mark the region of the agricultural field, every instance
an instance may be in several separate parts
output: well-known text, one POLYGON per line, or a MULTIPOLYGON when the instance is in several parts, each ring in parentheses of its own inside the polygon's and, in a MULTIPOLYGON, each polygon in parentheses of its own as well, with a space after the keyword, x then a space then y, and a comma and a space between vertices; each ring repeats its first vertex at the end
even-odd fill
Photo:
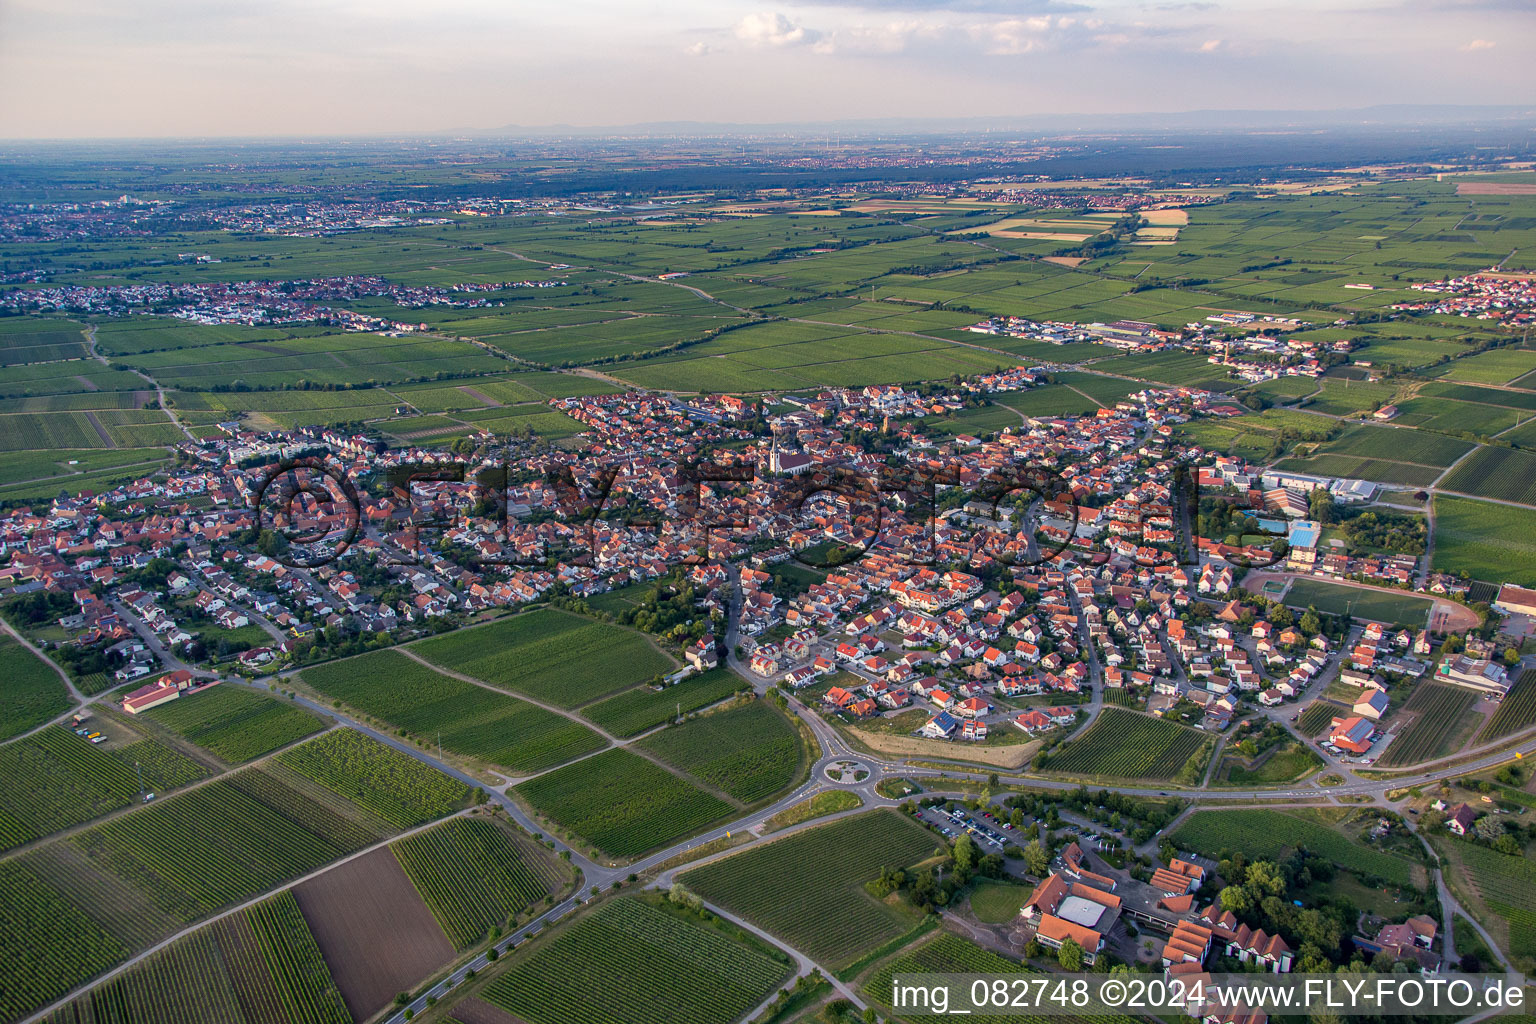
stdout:
POLYGON ((1382 767, 1389 767, 1417 763, 1454 753, 1470 733, 1474 719, 1481 720, 1473 708, 1478 699, 1473 692, 1462 687, 1426 681, 1417 686, 1400 713, 1400 717, 1416 716, 1407 727, 1398 726, 1398 735, 1377 760, 1382 767))
MULTIPOLYGON (((515 774, 532 774, 601 748, 605 741, 594 731, 565 717, 512 696, 448 676, 393 650, 385 650, 305 669, 301 677, 305 683, 321 693, 381 719, 417 738, 440 744, 445 751, 495 764, 515 774)), ((462 634, 453 635, 462 648, 480 650, 462 634)))
POLYGON ((336 730, 296 748, 284 752, 276 758, 282 765, 378 815, 398 828, 409 828, 458 809, 469 796, 467 787, 451 777, 352 729, 336 730))
POLYGON ((425 640, 412 646, 414 652, 432 663, 543 702, 571 709, 603 698, 674 670, 674 661, 653 646, 642 633, 619 626, 601 623, 555 609, 539 609, 476 628, 473 632, 425 640))
POLYGON ((1472 442, 1427 432, 1361 424, 1349 429, 1333 440, 1318 445, 1313 452, 1318 455, 1350 456, 1365 459, 1391 461, 1444 469, 1475 447, 1472 442))
POLYGON ((1076 775, 1155 779, 1172 779, 1197 752, 1206 738, 1201 733, 1172 722, 1114 707, 1106 707, 1085 733, 1050 758, 1047 766, 1050 771, 1076 775))
MULTIPOLYGON (((132 756, 123 756, 137 744, 110 751, 91 744, 62 726, 53 726, 0 748, 0 774, 7 782, 0 790, 0 849, 8 849, 128 806, 139 798, 140 784, 132 756)), ((184 784, 208 774, 202 766, 149 740, 137 750, 140 762, 148 762, 145 783, 163 789, 184 784)))
POLYGON ((1453 846, 1455 856, 1464 867, 1466 877, 1490 911, 1507 922, 1509 937, 1508 951, 1515 957, 1528 963, 1536 958, 1536 871, 1524 856, 1511 856, 1471 843, 1447 839, 1453 846))
POLYGON ((1432 601, 1406 592, 1396 593, 1332 583, 1317 579, 1297 577, 1292 579, 1283 599, 1286 605, 1303 610, 1310 607, 1331 615, 1351 615, 1355 618, 1420 629, 1426 626, 1432 601))
POLYGON ((6 634, 0 634, 0 740, 9 739, 62 715, 74 705, 63 682, 53 668, 6 634))
POLYGON ((1435 515, 1433 569, 1464 574, 1473 579, 1493 583, 1513 583, 1526 586, 1536 585, 1536 511, 1437 494, 1433 500, 1435 515))
POLYGON ((728 668, 720 667, 658 690, 644 685, 582 708, 580 715, 616 736, 629 737, 674 720, 679 713, 685 715, 723 700, 749 685, 728 668))
POLYGON ((1348 717, 1351 712, 1348 708, 1319 699, 1311 702, 1301 714, 1297 727, 1302 736, 1315 737, 1328 728, 1334 717, 1348 717))
POLYGON ((1478 744, 1487 744, 1518 732, 1536 723, 1536 670, 1527 670, 1520 675, 1505 696, 1477 739, 1478 744))
POLYGON ((694 832, 732 812, 732 806, 628 750, 614 748, 520 784, 514 790, 537 811, 566 831, 617 858, 630 858, 694 832))
POLYGON ((1400 856, 1354 842, 1337 830, 1321 823, 1281 811, 1280 810, 1202 810, 1192 815, 1172 833, 1171 839, 1179 848, 1215 857, 1224 850, 1243 851, 1251 859, 1281 859, 1287 851, 1302 847, 1331 860, 1343 868, 1396 885, 1414 886, 1422 869, 1416 864, 1400 856))
POLYGON ((670 908, 652 899, 625 896, 608 902, 515 953, 483 994, 484 1000, 527 1024, 670 1024, 677 1021, 731 1021, 761 1003, 791 971, 785 955, 724 927, 712 927, 690 913, 670 908))
POLYGON ((750 805, 791 786, 804 760, 803 743, 795 726, 768 701, 759 699, 733 707, 710 713, 662 731, 641 742, 640 746, 664 761, 750 805))
POLYGON ((296 706, 233 684, 212 687, 147 711, 143 715, 232 765, 244 763, 320 731, 325 725, 318 717, 296 706))
POLYGON ((1235 385, 1223 367, 1211 364, 1205 356, 1187 352, 1162 352, 1149 355, 1128 355, 1097 361, 1093 365, 1093 370, 1171 385, 1199 387, 1217 391, 1230 389, 1235 385))
POLYGON ((13 1021, 59 997, 84 980, 117 963, 128 951, 65 897, 24 866, 13 860, 0 863, 0 956, 5 957, 7 985, 0 987, 0 1020, 13 1021))
MULTIPOLYGON (((1478 384, 1511 385, 1536 370, 1536 351, 1522 348, 1500 348, 1459 359, 1448 364, 1442 379, 1478 384)), ((1516 386, 1525 387, 1523 382, 1516 386)))
POLYGON ((1484 447, 1455 468, 1439 485, 1444 490, 1472 496, 1536 506, 1536 454, 1498 447, 1484 447))
POLYGON ((863 887, 884 868, 909 868, 932 854, 937 840, 926 830, 895 811, 881 810, 806 829, 684 873, 680 878, 685 886, 711 903, 742 916, 829 967, 841 967, 907 931, 916 921, 910 914, 873 898, 863 887))
POLYGON ((183 1024, 187 1022, 216 1021, 237 1024, 352 1024, 333 982, 291 894, 284 893, 176 941, 47 1017, 46 1024, 183 1024))
POLYGON ((486 936, 488 929, 554 892, 570 875, 559 867, 553 855, 527 838, 513 835, 508 827, 482 819, 456 818, 393 844, 391 848, 443 930, 460 950, 475 944, 486 936))

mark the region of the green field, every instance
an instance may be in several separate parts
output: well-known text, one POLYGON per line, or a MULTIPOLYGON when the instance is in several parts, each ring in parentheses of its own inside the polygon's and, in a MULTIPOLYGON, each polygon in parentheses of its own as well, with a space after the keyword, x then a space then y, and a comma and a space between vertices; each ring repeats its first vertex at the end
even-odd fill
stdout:
POLYGON ((1507 448, 1484 447, 1462 462, 1438 485, 1445 490, 1473 496, 1536 506, 1536 455, 1507 448))
POLYGON ((529 1024, 671 1024, 682 1021, 733 1021, 762 1001, 790 971, 783 955, 673 910, 628 896, 607 902, 519 952, 484 992, 484 999, 529 1024))
POLYGON ((7 635, 0 633, 0 740, 8 739, 62 715, 74 705, 62 680, 51 667, 7 635))
POLYGON ((1408 726, 1402 729, 1378 760, 1383 767, 1411 764, 1454 753, 1467 730, 1469 714, 1477 700, 1476 694, 1463 687, 1426 681, 1419 684, 1400 714, 1416 713, 1418 717, 1408 726))
POLYGON ((766 700, 756 700, 721 711, 717 711, 664 730, 641 742, 641 746, 664 761, 703 780, 747 804, 769 797, 793 783, 803 759, 802 741, 795 727, 766 700))
POLYGON ((542 814, 567 831, 615 857, 630 858, 690 834, 730 813, 732 806, 637 755, 617 747, 517 785, 516 792, 542 814))
POLYGON ((1052 757, 1047 764, 1048 770, 1076 775, 1109 776, 1131 778, 1172 779, 1200 748, 1205 738, 1201 733, 1175 723, 1115 707, 1106 707, 1088 730, 1052 757))
POLYGON ((544 898, 562 881, 565 874, 553 865, 554 857, 530 841, 512 835, 506 827, 483 820, 457 818, 395 843, 391 848, 446 935, 462 950, 483 939, 491 926, 505 923, 509 916, 544 898))
POLYGON ((1211 810, 1197 812, 1183 822, 1170 836, 1179 848, 1214 857, 1226 850, 1241 851, 1251 859, 1280 859, 1287 851, 1302 847, 1333 861, 1341 867, 1397 885, 1415 886, 1416 864, 1402 857, 1356 843, 1334 828, 1277 810, 1211 810))
POLYGON ((1355 618, 1420 629, 1427 625, 1432 601, 1406 592, 1399 594, 1332 583, 1316 578, 1293 578, 1283 599, 1286 605, 1298 609, 1315 608, 1320 612, 1335 615, 1351 615, 1355 618))
POLYGON ((619 737, 629 737, 673 720, 679 714, 687 714, 725 699, 750 684, 723 666, 658 690, 647 687, 639 687, 582 708, 581 713, 583 717, 619 737))
POLYGON ((977 919, 986 923, 1007 924, 1017 917, 1023 904, 1028 898, 1032 890, 1027 886, 1006 882, 976 882, 970 897, 970 906, 977 919))
POLYGON ((1455 842, 1454 853, 1466 868, 1465 876, 1492 912, 1507 922, 1509 933, 1509 953, 1527 962, 1536 957, 1536 871, 1529 860, 1522 856, 1509 856, 1469 842, 1455 842))
POLYGON ((466 799, 469 790, 462 783, 369 737, 349 729, 337 730, 279 755, 277 760, 287 767, 367 809, 399 828, 408 828, 454 811, 466 799))
POLYGON ((243 763, 295 742, 320 730, 325 725, 318 717, 292 704, 226 683, 148 710, 144 715, 229 763, 243 763))
POLYGON ((1536 585, 1536 511, 1437 494, 1434 498, 1435 519, 1433 565, 1436 570, 1465 574, 1473 579, 1496 583, 1508 582, 1526 586, 1536 585))
POLYGON ((593 621, 553 609, 540 609, 476 628, 473 633, 440 637, 413 645, 412 651, 435 664, 560 707, 573 708, 610 695, 674 670, 675 663, 635 630, 593 621))
MULTIPOLYGON (((518 698, 442 674, 394 650, 385 650, 305 669, 301 679, 319 692, 383 720, 446 751, 498 765, 515 774, 526 775, 557 765, 603 746, 603 739, 588 727, 518 698)), ((474 650, 465 634, 455 634, 458 643, 474 650)))
POLYGON ((914 922, 910 914, 873 898, 863 887, 884 868, 907 868, 931 855, 938 841, 922 827, 895 812, 881 810, 813 827, 697 868, 681 876, 684 885, 708 901, 752 921, 818 961, 834 968, 847 964, 908 930, 914 922))
MULTIPOLYGON (((109 752, 62 727, 51 727, 0 748, 0 774, 7 782, 0 790, 0 849, 7 849, 127 806, 139 798, 140 786, 132 756, 125 756, 137 743, 109 752)), ((185 784, 207 774, 202 766, 149 740, 147 746, 137 748, 138 760, 148 763, 145 782, 162 790, 185 784)))

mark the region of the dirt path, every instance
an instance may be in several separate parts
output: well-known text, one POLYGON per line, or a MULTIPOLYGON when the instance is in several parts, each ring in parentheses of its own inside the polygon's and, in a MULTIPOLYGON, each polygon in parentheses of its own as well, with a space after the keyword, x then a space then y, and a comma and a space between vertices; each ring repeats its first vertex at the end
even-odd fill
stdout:
POLYGON ((85 417, 96 432, 106 448, 111 449, 116 449, 118 445, 101 423, 94 412, 85 412, 85 417))
POLYGON ((503 403, 495 400, 486 395, 475 388, 467 386, 460 386, 455 389, 470 397, 481 402, 488 407, 502 407, 503 403))

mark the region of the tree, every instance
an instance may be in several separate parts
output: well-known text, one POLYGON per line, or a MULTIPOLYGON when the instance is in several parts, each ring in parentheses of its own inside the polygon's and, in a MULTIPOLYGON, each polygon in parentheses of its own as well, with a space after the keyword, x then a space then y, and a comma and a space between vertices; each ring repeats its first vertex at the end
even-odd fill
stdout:
POLYGON ((969 874, 974 868, 976 861, 976 849, 974 843, 968 834, 962 834, 954 843, 953 854, 957 870, 964 873, 969 874))
POLYGON ((1253 907, 1253 900, 1247 889, 1242 886, 1228 886, 1220 891, 1219 901, 1223 910, 1238 914, 1244 914, 1253 907))
POLYGON ((1278 865, 1269 861, 1258 861, 1249 865, 1244 885, 1257 894, 1278 896, 1284 893, 1286 885, 1284 876, 1278 865))
POLYGON ((1033 876, 1043 877, 1049 872, 1050 858, 1039 840, 1035 839, 1025 846, 1023 854, 1026 867, 1033 876))
POLYGON ((1058 963, 1062 969, 1071 972, 1076 972, 1082 969, 1084 952, 1083 947, 1068 937, 1059 948, 1057 957, 1058 963))

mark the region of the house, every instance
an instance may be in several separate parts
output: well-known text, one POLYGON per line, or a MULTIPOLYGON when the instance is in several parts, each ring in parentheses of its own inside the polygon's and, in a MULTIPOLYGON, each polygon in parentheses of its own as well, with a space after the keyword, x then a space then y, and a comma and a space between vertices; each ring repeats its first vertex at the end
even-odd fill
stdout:
MULTIPOLYGON (((1105 937, 1118 919, 1121 908, 1121 898, 1108 888, 1115 884, 1109 879, 1102 880, 1107 884, 1104 888, 1081 879, 1075 881, 1064 874, 1055 871, 1037 885, 1021 909, 1020 916, 1026 924, 1035 926, 1035 938, 1042 946, 1058 950, 1069 938, 1083 949, 1085 963, 1093 964, 1104 945, 1105 937)), ((1085 872, 1080 878, 1100 878, 1085 872)))
POLYGON ((988 727, 986 723, 977 719, 967 719, 961 723, 961 738, 970 741, 978 741, 986 739, 988 732, 988 727))
POLYGON ((1352 710, 1355 715, 1374 720, 1378 720, 1388 711, 1388 697, 1386 691, 1377 687, 1370 687, 1362 692, 1354 702, 1352 710))
POLYGON ((1163 949, 1161 959, 1164 969, 1183 964, 1202 965, 1210 952, 1213 936, 1212 929, 1186 920, 1178 922, 1163 949))
POLYGON ((1160 867, 1155 870, 1150 880, 1151 887, 1160 891, 1167 897, 1175 897, 1198 890, 1204 880, 1205 870, 1199 865, 1173 857, 1167 867, 1160 867))
POLYGON ((1462 803, 1450 811, 1445 824, 1448 831, 1459 836, 1465 836, 1470 832, 1478 816, 1478 812, 1468 804, 1462 803))
POLYGON ((951 711, 962 718, 978 719, 986 716, 994 710, 993 705, 978 697, 971 697, 955 704, 951 711))
POLYGON ((1346 718, 1333 718, 1331 724, 1327 743, 1339 750, 1358 755, 1368 752, 1375 734, 1374 725, 1368 720, 1356 714, 1346 718))
POLYGON ((951 737, 958 727, 958 721, 948 713, 943 712, 930 718, 922 727, 920 731, 925 738, 946 739, 951 737))

